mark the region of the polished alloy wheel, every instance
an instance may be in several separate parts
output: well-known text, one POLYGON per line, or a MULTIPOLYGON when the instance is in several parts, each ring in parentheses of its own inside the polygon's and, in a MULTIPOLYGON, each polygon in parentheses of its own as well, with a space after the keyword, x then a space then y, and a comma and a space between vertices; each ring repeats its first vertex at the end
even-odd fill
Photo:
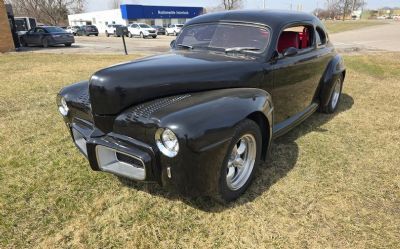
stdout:
POLYGON ((340 77, 337 80, 332 96, 331 107, 333 109, 335 109, 338 103, 340 96, 341 93, 342 81, 340 77))
POLYGON ((234 191, 244 186, 251 174, 255 163, 257 150, 256 145, 257 147, 256 141, 253 135, 249 134, 244 134, 239 140, 233 148, 231 152, 230 157, 228 162, 228 166, 226 174, 226 179, 228 188, 234 191))

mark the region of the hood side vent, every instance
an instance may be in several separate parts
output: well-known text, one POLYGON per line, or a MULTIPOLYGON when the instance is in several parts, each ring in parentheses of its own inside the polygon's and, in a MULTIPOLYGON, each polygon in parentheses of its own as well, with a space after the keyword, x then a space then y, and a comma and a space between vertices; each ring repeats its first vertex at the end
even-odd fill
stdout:
POLYGON ((173 96, 159 99, 141 104, 134 107, 130 109, 127 113, 127 119, 131 121, 135 120, 139 118, 148 118, 152 116, 152 114, 168 106, 177 102, 179 102, 188 98, 192 96, 189 94, 184 94, 186 95, 173 96))

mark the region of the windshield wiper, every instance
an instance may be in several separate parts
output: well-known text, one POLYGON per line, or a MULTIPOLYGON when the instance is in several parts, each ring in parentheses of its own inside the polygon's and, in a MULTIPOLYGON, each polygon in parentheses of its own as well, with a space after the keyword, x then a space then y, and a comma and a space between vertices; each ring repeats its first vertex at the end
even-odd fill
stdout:
POLYGON ((261 49, 254 47, 234 47, 230 48, 226 48, 225 50, 226 54, 228 52, 238 52, 247 51, 245 50, 250 51, 258 51, 261 49))
POLYGON ((176 46, 189 49, 193 49, 193 46, 184 44, 177 44, 176 46))

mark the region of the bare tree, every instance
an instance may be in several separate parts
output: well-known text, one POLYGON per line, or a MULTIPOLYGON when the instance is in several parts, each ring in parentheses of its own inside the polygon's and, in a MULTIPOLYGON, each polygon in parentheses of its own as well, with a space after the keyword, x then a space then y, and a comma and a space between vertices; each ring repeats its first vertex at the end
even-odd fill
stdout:
POLYGON ((119 9, 121 4, 122 4, 122 0, 109 0, 109 4, 108 4, 110 9, 119 9))
POLYGON ((222 0, 222 3, 221 4, 225 10, 231 10, 238 9, 242 7, 243 1, 241 0, 222 0))
POLYGON ((328 13, 330 18, 336 18, 340 16, 342 17, 342 20, 345 20, 346 16, 350 15, 352 11, 358 10, 359 9, 365 6, 366 2, 365 0, 326 0, 326 5, 328 13))
POLYGON ((16 14, 17 15, 27 16, 36 18, 40 22, 47 24, 56 25, 65 24, 67 19, 68 14, 80 13, 84 11, 85 0, 22 0, 7 0, 11 3, 16 14))

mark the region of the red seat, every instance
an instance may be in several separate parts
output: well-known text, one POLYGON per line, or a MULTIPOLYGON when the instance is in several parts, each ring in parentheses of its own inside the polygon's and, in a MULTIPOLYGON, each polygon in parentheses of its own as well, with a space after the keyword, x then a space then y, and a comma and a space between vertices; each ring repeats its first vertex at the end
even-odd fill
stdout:
POLYGON ((305 27, 303 30, 301 40, 301 49, 307 48, 309 45, 309 33, 308 28, 305 27))
POLYGON ((287 48, 294 47, 298 49, 300 44, 299 34, 298 32, 288 31, 284 31, 281 35, 278 42, 278 51, 279 53, 283 53, 287 48))

